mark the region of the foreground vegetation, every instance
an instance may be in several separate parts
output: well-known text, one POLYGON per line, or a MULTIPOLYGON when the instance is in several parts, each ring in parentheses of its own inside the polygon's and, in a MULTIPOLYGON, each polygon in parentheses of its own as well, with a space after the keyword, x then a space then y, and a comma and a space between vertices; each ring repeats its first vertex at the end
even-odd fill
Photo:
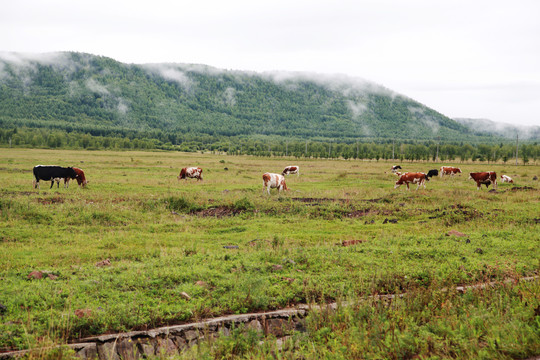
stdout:
MULTIPOLYGON (((294 161, 302 174, 288 177, 289 192, 268 197, 261 192, 261 174, 267 171, 279 173, 291 158, 232 156, 194 153, 86 151, 3 149, 0 161, 0 251, 0 349, 20 349, 64 342, 93 334, 150 328, 227 314, 273 309, 304 303, 357 300, 367 295, 406 292, 411 295, 392 304, 363 302, 337 312, 309 315, 309 329, 286 354, 315 358, 338 354, 373 354, 365 357, 410 357, 414 355, 449 357, 523 357, 538 353, 540 326, 538 281, 526 284, 502 284, 493 289, 470 291, 463 295, 440 288, 535 275, 539 272, 539 166, 475 163, 460 164, 464 175, 452 178, 433 178, 423 191, 394 190, 395 175, 389 174, 390 162, 306 159, 294 161), (45 182, 40 191, 31 189, 33 166, 39 163, 81 167, 90 181, 88 188, 49 189, 45 182), (514 177, 515 184, 499 184, 498 192, 478 191, 466 173, 491 169, 514 177), (176 181, 180 167, 198 165, 204 169, 204 181, 176 181), (41 271, 43 279, 27 276, 33 271, 41 271), (346 247, 342 242, 359 240, 346 247), (448 235, 453 230, 462 234, 448 235)), ((219 348, 237 347, 236 354, 265 357, 266 352, 247 352, 256 337, 238 336, 216 342, 215 347, 194 349, 201 355, 218 356, 219 348)), ((425 171, 443 165, 431 163, 401 163, 405 171, 425 171)))

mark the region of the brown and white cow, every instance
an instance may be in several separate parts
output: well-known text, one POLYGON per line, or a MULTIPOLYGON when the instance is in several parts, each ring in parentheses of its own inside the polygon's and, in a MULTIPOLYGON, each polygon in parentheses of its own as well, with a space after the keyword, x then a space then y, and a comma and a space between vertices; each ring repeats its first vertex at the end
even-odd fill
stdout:
POLYGON ((506 175, 501 175, 502 182, 514 183, 513 179, 510 177, 506 175))
POLYGON ((187 168, 182 168, 180 173, 178 177, 177 176, 178 180, 190 178, 194 178, 198 180, 203 180, 203 178, 202 174, 203 170, 201 168, 197 167, 185 167, 187 168))
POLYGON ((285 181, 285 177, 281 174, 270 173, 266 173, 262 175, 263 181, 263 191, 264 193, 266 187, 267 192, 270 196, 270 189, 272 188, 276 188, 278 189, 278 193, 285 189, 285 191, 289 190, 286 185, 285 181))
POLYGON ((395 184, 395 189, 396 189, 403 184, 406 184, 407 188, 408 191, 409 189, 409 183, 418 184, 416 191, 422 185, 426 188, 425 182, 430 180, 429 179, 425 173, 419 172, 415 173, 411 172, 407 172, 407 173, 402 174, 399 179, 395 184))
POLYGON ((456 167, 446 166, 442 166, 440 169, 440 171, 439 176, 442 177, 445 175, 454 175, 459 173, 460 174, 462 173, 460 169, 456 167))
POLYGON ((297 174, 298 177, 299 175, 299 167, 297 166, 286 166, 282 173, 282 175, 297 174))
POLYGON ((492 171, 488 171, 490 172, 482 172, 470 173, 469 179, 471 179, 475 181, 477 185, 477 190, 480 190, 482 184, 484 184, 487 189, 490 184, 493 184, 495 190, 496 188, 497 190, 497 176, 496 172, 492 171))

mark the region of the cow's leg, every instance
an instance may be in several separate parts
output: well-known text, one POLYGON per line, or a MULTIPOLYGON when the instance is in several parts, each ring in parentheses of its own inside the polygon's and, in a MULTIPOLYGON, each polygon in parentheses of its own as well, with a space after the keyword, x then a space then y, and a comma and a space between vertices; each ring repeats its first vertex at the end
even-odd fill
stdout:
POLYGON ((406 182, 407 190, 410 190, 409 186, 409 182, 406 182))
POLYGON ((52 178, 51 183, 50 189, 52 189, 52 188, 54 184, 54 178, 53 180, 52 178))

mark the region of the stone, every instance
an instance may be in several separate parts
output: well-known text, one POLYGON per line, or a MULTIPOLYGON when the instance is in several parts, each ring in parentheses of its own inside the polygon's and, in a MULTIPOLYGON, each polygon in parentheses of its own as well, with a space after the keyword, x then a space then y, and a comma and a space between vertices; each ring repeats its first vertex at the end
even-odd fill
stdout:
POLYGON ((106 342, 97 345, 97 350, 99 358, 99 359, 116 360, 120 360, 120 358, 117 353, 116 350, 116 342, 106 342))
POLYGON ((180 295, 181 296, 185 299, 189 301, 191 300, 191 296, 185 292, 181 292, 180 295))
POLYGON ((458 237, 463 237, 467 236, 467 235, 458 231, 454 230, 450 230, 447 234, 446 232, 446 236, 453 236, 451 235, 458 237))
POLYGON ((117 351, 122 360, 135 360, 141 357, 139 353, 135 342, 130 338, 126 338, 117 342, 117 351))
POLYGON ((42 279, 43 277, 43 272, 39 271, 33 271, 26 277, 29 279, 42 279))
POLYGON ((107 259, 101 261, 96 263, 95 265, 96 267, 109 266, 111 265, 110 259, 107 258, 107 259))
POLYGON ((91 360, 98 359, 98 355, 97 346, 95 343, 91 343, 79 350, 76 354, 76 356, 82 358, 80 359, 91 360))
POLYGON ((178 349, 174 343, 171 338, 167 338, 163 339, 161 338, 157 340, 156 351, 156 355, 171 355, 178 354, 178 349))
POLYGON ((263 327, 259 321, 254 319, 247 324, 247 328, 250 329, 254 330, 258 332, 262 332, 263 327))
POLYGON ((184 333, 184 335, 185 339, 189 342, 193 340, 198 338, 199 336, 199 335, 196 331, 192 330, 189 330, 184 333))
POLYGON ((149 339, 145 338, 141 339, 137 339, 137 346, 139 350, 140 355, 141 354, 146 358, 153 357, 155 354, 155 340, 153 341, 149 339))

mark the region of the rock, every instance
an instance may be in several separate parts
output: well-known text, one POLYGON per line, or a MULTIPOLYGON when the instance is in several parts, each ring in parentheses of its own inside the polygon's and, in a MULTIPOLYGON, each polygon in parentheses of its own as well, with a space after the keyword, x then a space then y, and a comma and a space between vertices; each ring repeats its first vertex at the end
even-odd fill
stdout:
POLYGON ((451 235, 459 237, 463 237, 467 236, 467 235, 458 231, 454 230, 450 230, 447 234, 446 232, 446 236, 451 236, 451 235))
POLYGON ((85 309, 76 309, 74 313, 79 318, 87 318, 91 316, 92 314, 92 310, 87 308, 85 309))
POLYGON ((340 245, 345 247, 346 246, 350 246, 358 244, 365 242, 365 240, 358 239, 356 240, 347 240, 340 242, 342 243, 338 243, 335 245, 340 245))
POLYGON ((26 277, 29 279, 42 279, 43 277, 43 272, 41 271, 33 271, 26 277))
POLYGON ((96 263, 95 265, 96 267, 109 266, 111 265, 111 262, 109 258, 106 259, 96 263))
POLYGON ((202 281, 197 281, 195 284, 195 285, 203 287, 207 287, 208 284, 206 282, 202 281))
POLYGON ((122 360, 132 360, 139 359, 141 356, 136 346, 136 345, 131 338, 125 338, 127 339, 120 340, 117 344, 117 351, 122 360))
POLYGON ((228 249, 239 249, 239 246, 237 245, 225 245, 227 246, 223 246, 223 248, 228 249))
POLYGON ((185 292, 181 292, 180 295, 180 296, 189 301, 191 300, 191 296, 185 292))
POLYGON ((385 218, 385 221, 384 219, 383 224, 389 223, 393 223, 394 224, 398 223, 398 220, 396 219, 391 219, 385 218))
POLYGON ((104 342, 106 343, 98 344, 97 349, 99 359, 117 360, 121 360, 120 359, 116 351, 116 342, 104 342))
POLYGON ((82 359, 87 360, 93 360, 98 359, 97 345, 94 343, 92 343, 85 346, 76 353, 76 356, 82 359))
POLYGON ((479 254, 483 254, 485 252, 480 248, 476 248, 474 252, 479 254))

